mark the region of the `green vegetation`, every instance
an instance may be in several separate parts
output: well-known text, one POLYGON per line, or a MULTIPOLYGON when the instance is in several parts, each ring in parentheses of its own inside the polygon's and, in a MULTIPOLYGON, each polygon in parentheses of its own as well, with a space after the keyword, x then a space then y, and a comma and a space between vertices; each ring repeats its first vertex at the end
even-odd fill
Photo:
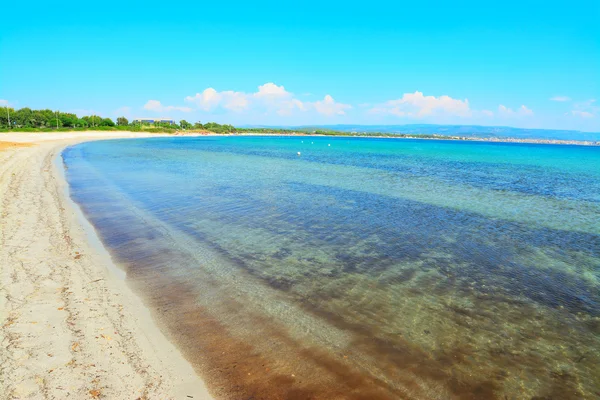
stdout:
POLYGON ((75 114, 46 109, 42 110, 33 110, 29 108, 14 109, 9 107, 5 107, 0 110, 0 131, 6 132, 12 130, 23 132, 75 131, 96 130, 114 130, 157 133, 174 133, 180 130, 229 134, 236 132, 236 128, 231 125, 223 125, 212 122, 204 124, 197 122, 192 124, 182 119, 179 124, 161 122, 153 123, 130 121, 123 116, 116 118, 116 123, 112 119, 94 115, 84 116, 80 118, 75 114))
POLYGON ((427 134, 423 135, 407 134, 344 132, 329 130, 307 128, 298 130, 271 128, 237 128, 228 124, 221 124, 210 122, 203 124, 199 122, 191 123, 182 119, 179 124, 160 122, 154 123, 131 121, 122 116, 116 119, 116 123, 112 119, 94 115, 84 116, 80 118, 75 114, 49 110, 33 110, 29 108, 23 108, 16 110, 5 106, 0 112, 0 131, 5 132, 11 130, 17 130, 23 132, 74 131, 97 130, 107 130, 158 133, 174 133, 181 131, 202 133, 207 132, 221 134, 270 134, 283 135, 296 134, 336 136, 370 136, 393 137, 430 138, 450 138, 444 136, 427 134))
POLYGON ((46 109, 42 110, 33 110, 29 108, 22 108, 18 110, 5 107, 0 114, 0 128, 9 129, 49 129, 72 128, 85 128, 108 127, 116 126, 110 118, 104 118, 94 115, 78 118, 76 114, 50 110, 46 109))
POLYGON ((174 133, 182 130, 188 132, 207 132, 221 134, 276 134, 280 135, 295 134, 312 134, 332 136, 362 136, 405 137, 436 138, 442 138, 442 136, 434 135, 413 135, 374 133, 352 133, 308 128, 300 130, 269 128, 237 128, 228 124, 221 124, 210 122, 203 124, 199 122, 191 123, 182 119, 179 124, 160 122, 154 123, 131 121, 122 116, 116 119, 116 123, 112 119, 94 115, 84 116, 80 118, 75 114, 49 110, 33 110, 29 108, 23 108, 16 110, 5 106, 0 112, 0 131, 16 130, 26 132, 69 131, 102 130, 114 130, 157 133, 174 133))
POLYGON ((293 134, 308 134, 312 132, 303 129, 297 130, 286 129, 274 128, 236 128, 236 132, 243 133, 269 134, 276 134, 280 135, 293 134))
POLYGON ((117 118, 116 123, 112 119, 94 115, 84 116, 80 118, 75 114, 49 110, 33 110, 29 108, 23 108, 16 110, 5 106, 0 112, 0 131, 15 130, 29 132, 68 131, 103 130, 116 130, 140 132, 141 131, 155 133, 174 133, 182 130, 188 132, 207 132, 221 134, 276 134, 280 135, 297 134, 312 134, 332 136, 363 136, 408 137, 439 138, 443 136, 431 135, 413 135, 374 133, 352 133, 308 128, 300 130, 269 128, 237 128, 228 124, 221 124, 210 122, 203 124, 199 122, 191 123, 182 119, 179 124, 162 122, 153 123, 133 121, 131 122, 123 116, 117 118))
POLYGON ((192 129, 193 125, 185 120, 181 120, 180 123, 180 127, 185 130, 187 130, 192 129))
POLYGON ((129 124, 129 122, 127 118, 123 117, 118 117, 117 120, 117 125, 120 126, 128 126, 129 124))
POLYGON ((80 118, 75 114, 49 110, 33 110, 29 108, 14 109, 9 107, 0 108, 0 133, 13 130, 24 132, 77 131, 93 130, 145 132, 152 133, 176 133, 182 131, 194 133, 241 134, 310 135, 341 136, 369 136, 403 138, 444 139, 464 139, 455 137, 433 134, 413 134, 364 132, 346 132, 315 128, 290 129, 268 128, 237 128, 228 124, 221 124, 210 122, 203 124, 199 121, 194 123, 183 120, 178 123, 158 122, 154 123, 134 121, 131 122, 123 116, 117 118, 116 123, 112 119, 94 115, 84 116, 80 118))
MULTIPOLYGON (((203 129, 214 133, 220 133, 229 134, 234 133, 238 131, 234 126, 226 124, 225 125, 221 125, 217 123, 211 122, 209 122, 203 125, 203 129)), ((197 125, 198 123, 201 127, 202 126, 198 121, 197 125)))

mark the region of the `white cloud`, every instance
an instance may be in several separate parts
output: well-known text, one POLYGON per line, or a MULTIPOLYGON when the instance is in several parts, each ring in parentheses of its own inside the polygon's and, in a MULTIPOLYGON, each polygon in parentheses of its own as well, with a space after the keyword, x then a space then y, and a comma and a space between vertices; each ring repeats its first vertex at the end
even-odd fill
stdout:
POLYGON ((571 112, 572 115, 583 118, 593 118, 595 115, 592 113, 587 111, 573 110, 571 112))
POLYGON ((225 108, 232 111, 239 112, 246 110, 249 106, 250 102, 245 93, 241 92, 227 91, 221 93, 223 105, 224 109, 225 108))
POLYGON ((278 86, 273 83, 266 83, 258 87, 258 92, 254 93, 254 96, 259 98, 264 97, 290 97, 293 95, 285 90, 284 86, 278 86))
POLYGON ((566 102, 571 100, 571 98, 566 96, 553 96, 555 97, 551 97, 549 100, 553 101, 562 102, 566 102))
POLYGON ((160 102, 161 101, 155 100, 150 100, 144 105, 144 109, 152 111, 162 111, 163 107, 160 102))
MULTIPOLYGON (((321 99, 308 101, 303 94, 297 95, 289 91, 282 85, 278 85, 273 82, 268 82, 258 86, 256 90, 248 92, 228 90, 222 91, 209 87, 191 96, 187 96, 183 99, 191 107, 164 106, 157 100, 149 100, 144 107, 146 110, 160 112, 175 110, 189 112, 197 110, 208 113, 229 114, 238 114, 233 118, 250 119, 262 118, 267 119, 271 116, 292 117, 300 121, 319 116, 331 118, 347 116, 349 110, 354 109, 353 105, 336 101, 329 93, 321 99)), ((404 93, 400 98, 379 103, 358 103, 354 118, 371 114, 419 119, 426 119, 433 122, 451 121, 456 123, 456 118, 475 121, 488 121, 492 119, 515 119, 534 116, 534 111, 524 105, 514 109, 500 104, 497 110, 481 109, 472 109, 468 99, 459 99, 444 95, 438 96, 426 95, 418 90, 413 93, 404 93)), ((574 104, 574 110, 595 113, 591 110, 580 109, 574 104)), ((589 100, 587 104, 592 104, 594 100, 589 100)))
POLYGON ((502 116, 506 117, 525 116, 530 116, 534 114, 534 112, 530 109, 524 105, 523 105, 516 110, 516 111, 503 105, 499 105, 498 110, 499 114, 502 116))
POLYGON ((6 100, 0 99, 0 106, 4 107, 9 105, 9 104, 8 100, 6 100))
POLYGON ((446 95, 438 97, 432 96, 426 96, 421 92, 417 91, 414 93, 406 93, 399 99, 388 101, 382 104, 377 105, 370 110, 371 113, 382 114, 389 114, 402 117, 414 117, 419 118, 438 115, 467 117, 472 115, 468 100, 454 99, 446 95))
POLYGON ((577 109, 585 109, 595 111, 599 111, 600 107, 599 107, 595 105, 596 101, 596 99, 588 99, 588 100, 581 102, 575 104, 574 107, 577 109))
MULTIPOLYGON (((291 98, 292 94, 286 91, 283 86, 278 86, 273 83, 266 83, 258 87, 258 91, 254 93, 248 93, 232 91, 226 91, 218 92, 213 88, 207 88, 201 93, 197 93, 193 96, 188 96, 183 100, 193 103, 200 109, 204 111, 212 111, 219 107, 236 112, 241 112, 250 108, 251 103, 262 102, 268 104, 273 104, 284 99, 291 98)), ((283 108, 290 108, 287 104, 283 108)))
POLYGON ((150 100, 142 107, 146 110, 155 112, 178 111, 185 112, 189 112, 193 111, 191 107, 171 106, 163 106, 160 101, 156 100, 150 100))
POLYGON ((207 88, 201 93, 196 93, 195 96, 189 96, 185 97, 185 101, 194 103, 200 108, 206 111, 212 110, 218 105, 221 100, 221 95, 213 88, 207 88))
POLYGON ((283 116, 287 115, 291 115, 295 110, 303 111, 307 111, 307 105, 301 101, 294 98, 292 98, 286 101, 282 101, 274 105, 276 109, 276 113, 283 116))
POLYGON ((508 108, 507 107, 503 105, 499 105, 498 110, 500 114, 514 114, 514 112, 512 109, 508 108))
POLYGON ((596 116, 600 111, 600 107, 595 105, 597 99, 590 99, 585 101, 574 104, 574 109, 569 113, 572 115, 577 117, 586 118, 592 118, 596 116))
POLYGON ((291 115, 294 110, 306 111, 307 108, 305 103, 295 98, 293 93, 287 91, 284 86, 278 86, 273 83, 266 83, 258 87, 258 91, 250 95, 256 107, 265 109, 267 113, 273 111, 280 115, 291 115))
POLYGON ((534 114, 532 110, 528 108, 524 105, 522 105, 518 110, 518 114, 523 115, 529 116, 534 114))
POLYGON ((346 115, 344 110, 352 108, 350 105, 346 104, 339 103, 334 100, 332 96, 326 95, 323 100, 315 101, 312 105, 318 113, 324 115, 328 116, 337 115, 346 115))
POLYGON ((279 86, 272 82, 269 82, 259 86, 257 91, 252 93, 229 91, 223 91, 219 92, 212 88, 205 89, 202 93, 197 93, 193 96, 185 96, 185 101, 195 104, 200 110, 210 112, 220 108, 240 113, 249 110, 260 111, 266 114, 275 113, 282 116, 292 115, 296 111, 304 112, 312 110, 324 116, 345 115, 345 110, 350 109, 350 105, 336 102, 329 94, 322 100, 311 102, 305 102, 300 100, 292 93, 286 90, 284 86, 279 86))
POLYGON ((213 88, 207 88, 201 93, 197 93, 193 96, 188 96, 183 99, 187 102, 190 102, 194 104, 200 109, 206 111, 213 111, 219 106, 232 111, 240 112, 248 108, 250 102, 246 93, 241 92, 229 91, 218 92, 213 88))
POLYGON ((201 93, 196 93, 195 96, 189 96, 185 97, 185 101, 194 103, 200 108, 206 111, 211 110, 219 104, 221 97, 214 88, 207 88, 201 93))

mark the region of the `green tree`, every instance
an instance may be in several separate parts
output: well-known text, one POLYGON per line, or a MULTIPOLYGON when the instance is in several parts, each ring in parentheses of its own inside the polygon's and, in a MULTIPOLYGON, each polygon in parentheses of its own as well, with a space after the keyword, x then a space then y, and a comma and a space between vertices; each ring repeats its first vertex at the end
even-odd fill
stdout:
POLYGON ((60 118, 55 115, 55 116, 48 121, 48 126, 54 128, 58 128, 63 126, 61 121, 60 118))
POLYGON ((69 113, 59 113, 59 118, 62 124, 62 126, 67 127, 75 127, 77 123, 78 119, 78 118, 75 114, 69 113))
POLYGON ((193 127, 191 123, 190 123, 185 120, 181 120, 180 123, 181 128, 184 129, 191 129, 193 127))
POLYGON ((85 120, 88 127, 95 127, 100 126, 101 123, 103 119, 102 117, 96 115, 93 115, 89 116, 85 116, 81 118, 84 120, 85 120))
POLYGON ((88 125, 87 121, 81 118, 77 119, 77 120, 75 124, 75 127, 79 127, 83 128, 88 127, 88 125))
POLYGON ((226 124, 222 125, 214 122, 209 122, 205 124, 204 125, 204 129, 216 133, 232 133, 236 131, 235 127, 231 125, 226 124))
MULTIPOLYGON (((29 124, 25 126, 40 127, 52 127, 52 121, 57 117, 54 111, 47 109, 43 110, 36 110, 32 111, 29 115, 29 124)), ((53 124, 56 126, 56 123, 53 124)))
POLYGON ((14 119, 15 111, 13 108, 4 106, 0 110, 0 127, 5 128, 9 127, 8 123, 10 119, 10 125, 13 126, 14 124, 14 119))
POLYGON ((16 127, 35 127, 34 112, 29 108, 26 107, 15 111, 13 118, 14 123, 16 127))
POLYGON ((128 119, 124 117, 118 117, 117 120, 117 125, 120 126, 127 126, 129 123, 128 119))
POLYGON ((110 127, 114 127, 115 125, 114 121, 112 119, 108 118, 103 118, 105 119, 101 119, 99 126, 110 127))

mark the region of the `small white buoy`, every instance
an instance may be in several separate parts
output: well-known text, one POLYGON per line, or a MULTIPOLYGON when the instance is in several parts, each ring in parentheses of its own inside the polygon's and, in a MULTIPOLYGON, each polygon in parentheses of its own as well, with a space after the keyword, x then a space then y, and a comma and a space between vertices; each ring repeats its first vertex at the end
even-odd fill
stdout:
POLYGON ((311 142, 311 144, 314 144, 314 142, 311 142))
POLYGON ((303 141, 300 142, 303 143, 303 141))
POLYGON ((328 147, 330 147, 330 144, 328 144, 328 147))
POLYGON ((300 156, 301 154, 301 152, 297 152, 297 155, 300 156))

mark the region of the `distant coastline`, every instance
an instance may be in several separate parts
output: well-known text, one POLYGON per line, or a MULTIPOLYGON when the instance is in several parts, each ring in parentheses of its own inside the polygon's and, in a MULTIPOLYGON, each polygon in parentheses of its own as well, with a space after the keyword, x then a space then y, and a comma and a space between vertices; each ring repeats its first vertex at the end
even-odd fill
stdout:
POLYGON ((252 129, 237 128, 232 132, 217 132, 205 129, 198 130, 194 129, 189 130, 151 127, 139 129, 131 129, 131 127, 91 127, 89 128, 62 128, 54 129, 48 128, 10 129, 0 129, 0 142, 4 133, 39 133, 78 132, 82 133, 103 131, 110 132, 134 133, 167 134, 175 136, 266 136, 270 135, 285 136, 343 137, 362 138, 395 139, 438 140, 503 143, 540 144, 590 146, 600 146, 600 141, 580 140, 541 139, 502 137, 481 137, 459 136, 449 136, 433 134, 396 134, 375 132, 363 133, 356 133, 333 131, 317 131, 313 132, 299 131, 266 130, 256 131, 252 129))
POLYGON ((237 127, 230 124, 191 122, 184 120, 140 118, 130 121, 124 116, 116 118, 116 122, 111 119, 95 115, 79 117, 75 114, 49 110, 33 110, 28 108, 14 109, 4 106, 4 112, 0 112, 0 132, 71 132, 112 131, 142 133, 163 133, 177 135, 187 134, 204 135, 299 135, 412 139, 449 140, 507 143, 519 143, 600 146, 600 133, 554 130, 525 129, 506 127, 495 127, 460 125, 340 125, 318 126, 276 127, 263 126, 237 127), (582 139, 570 139, 574 135, 580 135, 582 139))
MULTIPOLYGON (((580 140, 544 139, 524 138, 500 137, 482 137, 460 136, 450 136, 434 134, 397 134, 376 132, 362 133, 354 133, 334 131, 323 132, 319 131, 314 132, 292 131, 283 133, 277 130, 266 130, 259 132, 247 132, 242 129, 230 135, 276 135, 303 136, 346 137, 378 138, 401 139, 440 140, 465 141, 503 143, 543 144, 566 145, 595 146, 600 146, 600 141, 580 140)), ((208 134, 213 134, 209 131, 208 134)))

